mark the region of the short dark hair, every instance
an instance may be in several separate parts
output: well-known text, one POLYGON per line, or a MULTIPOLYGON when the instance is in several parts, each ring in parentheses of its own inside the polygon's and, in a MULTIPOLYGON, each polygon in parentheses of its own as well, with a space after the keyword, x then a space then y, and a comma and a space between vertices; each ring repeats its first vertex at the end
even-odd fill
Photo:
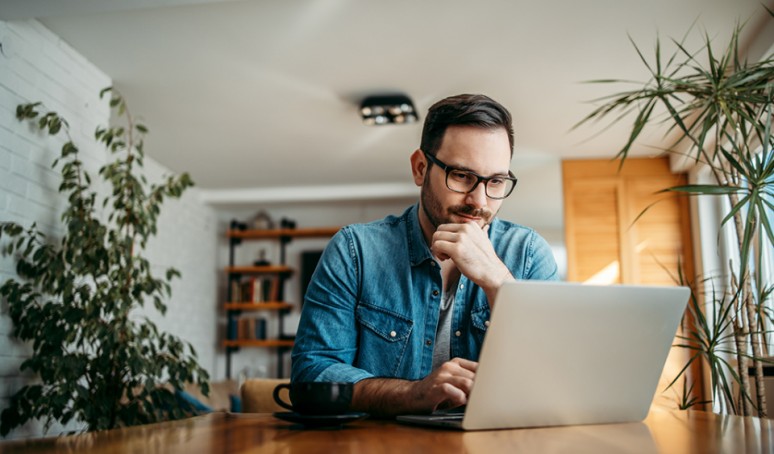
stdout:
POLYGON ((425 119, 421 140, 420 149, 425 152, 435 156, 440 148, 445 132, 449 126, 471 126, 491 129, 504 128, 508 135, 511 151, 511 156, 513 155, 514 135, 511 115, 505 107, 487 96, 479 94, 463 94, 445 98, 431 106, 425 119))

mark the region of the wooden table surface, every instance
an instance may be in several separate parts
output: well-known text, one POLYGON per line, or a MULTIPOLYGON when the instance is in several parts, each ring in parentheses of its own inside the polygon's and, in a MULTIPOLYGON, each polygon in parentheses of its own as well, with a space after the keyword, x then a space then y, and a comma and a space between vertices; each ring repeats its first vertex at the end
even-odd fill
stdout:
POLYGON ((256 453, 272 452, 289 454, 332 453, 383 453, 398 454, 438 452, 446 454, 463 453, 495 454, 500 453, 609 453, 774 453, 774 425, 771 420, 748 417, 722 416, 698 411, 676 412, 653 410, 643 423, 464 432, 413 427, 389 421, 365 420, 355 422, 338 429, 304 429, 296 425, 276 419, 269 414, 242 414, 214 413, 186 420, 64 437, 0 443, 0 453, 45 453, 54 452, 87 453, 256 453))

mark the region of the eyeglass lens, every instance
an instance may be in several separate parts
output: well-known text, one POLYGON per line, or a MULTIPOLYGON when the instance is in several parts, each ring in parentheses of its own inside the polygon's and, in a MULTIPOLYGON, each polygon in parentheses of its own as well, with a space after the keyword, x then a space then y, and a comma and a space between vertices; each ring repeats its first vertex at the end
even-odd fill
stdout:
POLYGON ((448 188, 453 191, 463 193, 471 192, 479 182, 485 185, 485 192, 488 197, 493 198, 503 198, 509 195, 514 185, 514 181, 510 179, 493 177, 489 179, 484 180, 470 172, 450 169, 447 174, 446 183, 448 188))

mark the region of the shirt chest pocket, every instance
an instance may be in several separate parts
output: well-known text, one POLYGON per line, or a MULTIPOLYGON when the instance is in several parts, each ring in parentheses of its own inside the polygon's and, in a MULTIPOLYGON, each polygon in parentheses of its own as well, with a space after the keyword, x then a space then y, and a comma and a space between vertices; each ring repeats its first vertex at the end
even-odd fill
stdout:
POLYGON ((406 351, 414 323, 408 318, 362 301, 356 306, 356 318, 359 330, 358 367, 364 369, 377 376, 386 376, 397 377, 403 375, 399 373, 406 351))
POLYGON ((491 310, 487 307, 481 307, 471 313, 471 329, 472 337, 471 341, 475 342, 475 348, 471 345, 472 351, 479 351, 485 337, 486 332, 489 325, 489 319, 491 315, 491 310))

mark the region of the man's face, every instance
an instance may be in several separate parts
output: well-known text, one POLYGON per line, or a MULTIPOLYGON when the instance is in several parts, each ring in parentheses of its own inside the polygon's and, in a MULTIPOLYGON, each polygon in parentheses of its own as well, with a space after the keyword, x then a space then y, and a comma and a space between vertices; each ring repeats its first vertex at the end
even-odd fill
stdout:
MULTIPOLYGON (((436 164, 426 169, 422 184, 420 204, 422 209, 421 220, 429 223, 434 231, 440 224, 475 222, 482 228, 490 223, 499 210, 503 200, 493 200, 486 196, 483 182, 479 183, 473 192, 466 194, 450 191, 446 185, 446 172, 436 164)), ((508 136, 503 128, 489 129, 466 126, 452 126, 447 129, 436 157, 449 166, 474 172, 482 176, 507 175, 511 158, 508 136)))

